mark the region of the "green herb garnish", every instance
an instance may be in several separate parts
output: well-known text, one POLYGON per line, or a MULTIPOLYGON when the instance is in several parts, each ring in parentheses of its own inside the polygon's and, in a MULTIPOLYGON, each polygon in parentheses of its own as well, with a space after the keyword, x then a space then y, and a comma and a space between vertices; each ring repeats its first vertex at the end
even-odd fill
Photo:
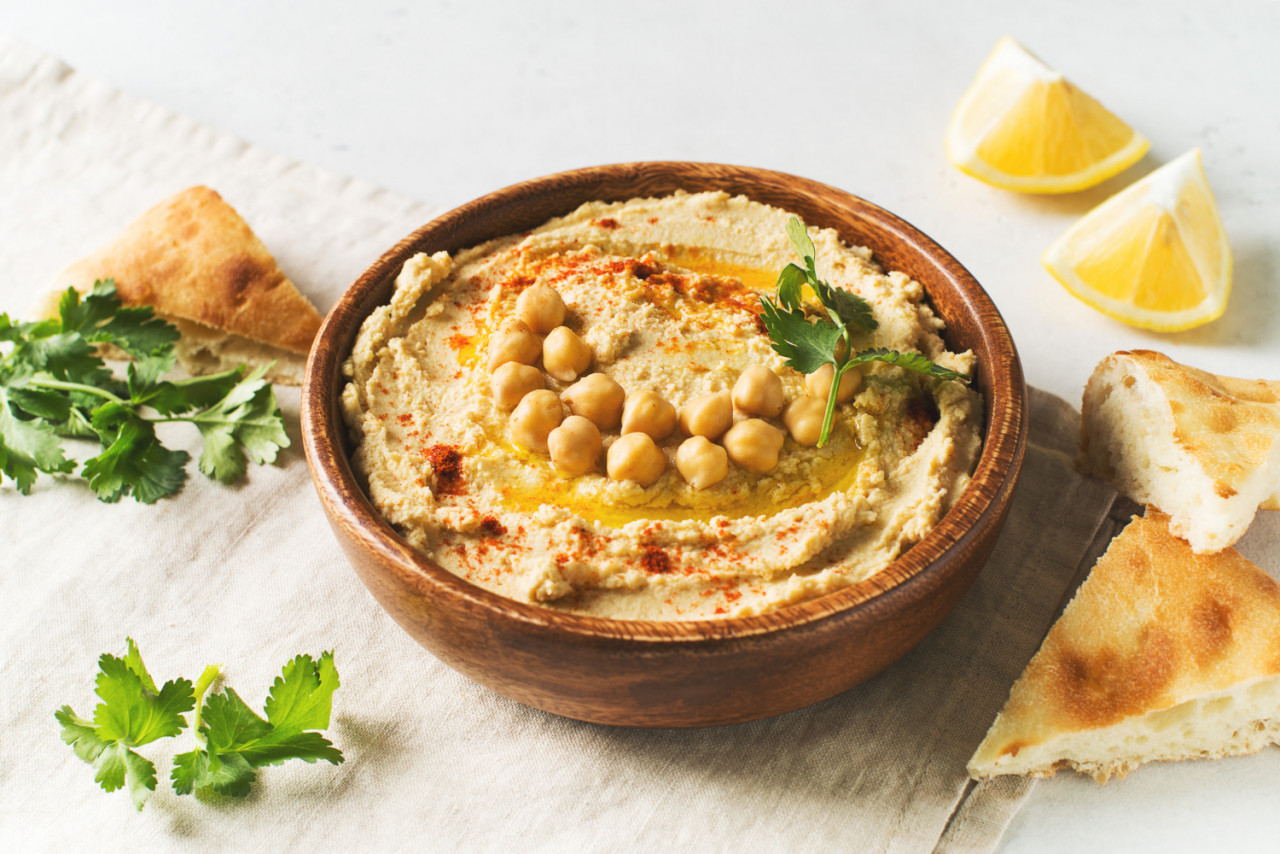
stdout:
POLYGON ((258 464, 274 462, 279 449, 290 445, 274 393, 261 368, 246 373, 244 367, 210 376, 171 381, 160 378, 174 366, 178 330, 154 315, 150 307, 123 307, 111 280, 104 281, 83 298, 72 288, 61 296, 58 319, 19 323, 0 313, 0 472, 14 481, 19 492, 28 494, 39 472, 71 474, 78 464, 64 455, 64 438, 97 439, 103 450, 84 462, 81 472, 102 501, 114 502, 127 495, 148 504, 174 492, 185 482, 188 453, 165 448, 156 436, 155 424, 186 421, 195 425, 204 439, 198 468, 211 478, 230 484, 244 475, 247 457, 258 464), (99 344, 112 344, 135 360, 127 367, 125 380, 116 379, 96 351, 99 344))
POLYGON ((294 758, 313 763, 321 759, 339 765, 344 755, 317 731, 329 726, 333 691, 340 686, 332 652, 326 652, 315 662, 307 655, 298 655, 283 667, 282 675, 275 680, 265 704, 266 720, 252 711, 232 689, 210 695, 203 709, 203 723, 197 714, 196 730, 206 743, 203 747, 175 756, 171 782, 177 794, 187 794, 198 788, 236 797, 246 796, 256 777, 256 769, 294 758))
POLYGON ((127 640, 128 651, 124 659, 106 653, 100 657, 96 691, 101 700, 91 721, 78 717, 67 704, 54 714, 62 728, 62 737, 80 758, 94 766, 96 782, 108 793, 127 785, 135 807, 140 810, 156 785, 155 764, 131 749, 158 739, 177 735, 187 725, 183 714, 195 706, 193 686, 189 680, 179 679, 167 682, 159 690, 147 671, 132 639, 127 640))
POLYGON ((779 273, 775 297, 761 296, 763 320, 773 349, 784 358, 786 365, 806 375, 814 372, 827 364, 833 364, 833 375, 818 445, 823 446, 828 441, 834 418, 837 392, 844 373, 853 367, 874 361, 895 365, 915 373, 946 380, 968 381, 968 376, 937 365, 922 355, 879 348, 854 349, 854 336, 872 331, 878 326, 868 301, 856 294, 833 286, 819 278, 816 271, 816 250, 804 224, 794 215, 787 223, 786 231, 794 251, 804 262, 804 268, 792 262, 779 273), (802 299, 805 285, 812 291, 825 316, 813 316, 802 299))
POLYGON ((265 705, 266 720, 256 715, 231 688, 203 697, 220 673, 217 665, 206 667, 196 685, 185 679, 171 680, 158 689, 146 669, 132 639, 127 639, 127 652, 123 659, 106 653, 100 657, 96 691, 102 701, 96 708, 92 721, 78 717, 68 705, 54 713, 62 728, 62 737, 81 759, 95 766, 95 781, 108 792, 127 786, 135 807, 140 810, 157 785, 155 764, 131 749, 179 733, 188 726, 184 714, 195 708, 193 727, 204 746, 175 756, 171 782, 178 795, 204 789, 233 797, 247 796, 259 768, 297 758, 312 763, 322 759, 339 765, 344 755, 316 730, 328 728, 333 694, 339 683, 332 652, 323 653, 317 660, 302 654, 289 661, 273 684, 265 705))

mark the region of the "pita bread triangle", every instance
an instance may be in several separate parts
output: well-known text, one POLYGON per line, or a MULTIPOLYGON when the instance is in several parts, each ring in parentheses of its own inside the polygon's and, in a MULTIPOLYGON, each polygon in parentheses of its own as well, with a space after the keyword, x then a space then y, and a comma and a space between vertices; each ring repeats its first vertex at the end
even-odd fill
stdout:
POLYGON ((183 332, 176 351, 180 362, 192 374, 213 373, 245 363, 254 365, 276 360, 273 380, 300 383, 308 349, 322 321, 319 312, 279 269, 274 258, 237 212, 209 187, 199 186, 187 189, 154 206, 97 251, 66 268, 55 281, 59 292, 70 286, 86 293, 97 279, 114 279, 119 295, 126 305, 149 305, 183 332))
POLYGON ((1158 352, 1140 350, 1111 354, 1098 365, 1086 387, 1083 404, 1080 469, 1110 481, 1119 492, 1140 503, 1154 505, 1170 515, 1173 533, 1188 540, 1195 552, 1211 552, 1230 546, 1246 531, 1258 508, 1280 509, 1280 382, 1222 377, 1184 365, 1158 352))
POLYGON ((1280 584, 1233 549, 1201 556, 1169 532, 1167 517, 1149 508, 1145 517, 1136 517, 1111 543, 1011 690, 1009 698, 967 767, 975 780, 1003 774, 1052 775, 1058 768, 1072 768, 1104 781, 1148 761, 1211 758, 1256 752, 1268 744, 1280 743, 1280 584))

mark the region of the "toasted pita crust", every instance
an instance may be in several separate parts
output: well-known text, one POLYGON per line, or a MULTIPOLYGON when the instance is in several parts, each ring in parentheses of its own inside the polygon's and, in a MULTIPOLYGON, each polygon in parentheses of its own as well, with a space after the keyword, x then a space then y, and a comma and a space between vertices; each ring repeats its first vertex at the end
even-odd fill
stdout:
POLYGON ((1010 697, 967 767, 975 779, 1004 774, 1052 775, 1058 768, 1073 768, 1103 781, 1148 761, 1219 757, 1254 752, 1280 740, 1280 585, 1233 549, 1199 556, 1167 529, 1168 517, 1148 507, 1146 518, 1135 518, 1109 546, 1011 690, 1010 697))
POLYGON ((180 362, 193 374, 216 372, 246 362, 256 365, 276 359, 275 379, 299 383, 308 350, 321 322, 320 314, 279 269, 273 257, 236 211, 209 187, 197 186, 183 191, 153 207, 103 247, 64 270, 55 280, 59 292, 69 286, 86 293, 97 279, 114 278, 119 295, 127 305, 151 305, 161 317, 177 322, 184 336, 177 349, 180 362))
POLYGON ((1109 480, 1119 492, 1136 501, 1157 506, 1171 516, 1172 531, 1188 540, 1197 553, 1227 548, 1243 535, 1259 507, 1276 510, 1280 501, 1280 382, 1222 377, 1180 364, 1152 350, 1114 353, 1097 365, 1084 394, 1079 465, 1084 472, 1109 480))

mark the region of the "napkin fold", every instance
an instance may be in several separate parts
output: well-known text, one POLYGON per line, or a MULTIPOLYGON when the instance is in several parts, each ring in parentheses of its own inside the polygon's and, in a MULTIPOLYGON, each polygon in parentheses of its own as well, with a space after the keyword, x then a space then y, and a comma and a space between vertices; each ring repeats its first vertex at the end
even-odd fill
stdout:
MULTIPOLYGON (((989 564, 959 607, 919 647, 877 677, 829 701, 771 720, 691 732, 616 729, 564 719, 518 705, 461 677, 416 645, 363 590, 327 527, 301 457, 297 390, 279 389, 293 445, 275 466, 254 467, 243 485, 223 487, 194 472, 181 494, 152 506, 100 503, 78 479, 42 477, 30 497, 0 485, 0 518, 9 541, 0 558, 0 837, 29 850, 221 850, 228 847, 407 850, 733 850, 975 851, 992 849, 1031 785, 1017 778, 972 786, 963 769, 1072 585, 1100 552, 1114 527, 1115 493, 1072 469, 1079 415, 1061 399, 1032 389, 1030 446, 1010 517, 989 564), (140 750, 157 762, 161 786, 140 814, 123 793, 105 794, 60 737, 53 711, 65 703, 91 717, 97 655, 123 652, 126 635, 135 639, 156 680, 196 676, 207 663, 222 662, 228 685, 259 708, 278 669, 295 653, 334 649, 341 677, 330 735, 347 757, 342 766, 292 764, 263 770, 253 794, 243 801, 176 796, 167 783, 171 755, 193 745, 191 733, 140 750)), ((66 263, 91 249, 158 200, 192 183, 210 184, 243 214, 301 290, 325 310, 376 256, 436 212, 432 206, 266 152, 90 79, 43 52, 0 37, 0 306, 19 315, 66 263)), ((175 429, 165 441, 194 452, 195 438, 175 429)))

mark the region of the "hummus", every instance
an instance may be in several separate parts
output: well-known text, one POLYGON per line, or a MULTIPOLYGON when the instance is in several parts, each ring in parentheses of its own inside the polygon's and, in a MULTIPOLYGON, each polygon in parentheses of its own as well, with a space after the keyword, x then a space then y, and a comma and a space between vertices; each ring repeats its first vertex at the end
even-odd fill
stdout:
MULTIPOLYGON (((738 196, 681 193, 667 197, 585 205, 528 233, 508 236, 454 254, 417 255, 403 266, 391 301, 366 319, 345 368, 343 411, 355 447, 353 465, 375 507, 416 548, 453 574, 511 599, 608 618, 687 619, 760 613, 821 595, 875 575, 930 531, 967 485, 980 449, 981 396, 961 382, 932 380, 880 362, 865 366, 857 395, 837 408, 830 440, 822 447, 800 445, 777 417, 755 416, 786 436, 774 466, 760 474, 731 463, 722 481, 696 489, 675 466, 677 448, 688 438, 679 428, 656 443, 667 463, 650 486, 607 475, 604 454, 587 474, 567 475, 542 451, 513 442, 512 414, 495 400, 489 355, 501 326, 516 316, 518 295, 539 284, 555 288, 567 309, 563 321, 590 349, 592 372, 604 373, 630 397, 649 390, 678 408, 701 396, 731 389, 743 371, 763 365, 778 376, 786 401, 806 394, 806 380, 773 351, 759 316, 759 293, 772 294, 778 272, 795 258, 784 229, 791 214, 738 196)), ((855 345, 919 352, 945 367, 971 375, 973 354, 949 352, 940 335, 944 325, 925 301, 923 287, 902 273, 880 270, 868 250, 843 245, 833 230, 812 230, 819 276, 870 301, 878 326, 855 345)), ((544 374, 539 381, 560 396, 570 384, 544 374)), ((599 430, 605 450, 621 439, 619 427, 599 430)))

